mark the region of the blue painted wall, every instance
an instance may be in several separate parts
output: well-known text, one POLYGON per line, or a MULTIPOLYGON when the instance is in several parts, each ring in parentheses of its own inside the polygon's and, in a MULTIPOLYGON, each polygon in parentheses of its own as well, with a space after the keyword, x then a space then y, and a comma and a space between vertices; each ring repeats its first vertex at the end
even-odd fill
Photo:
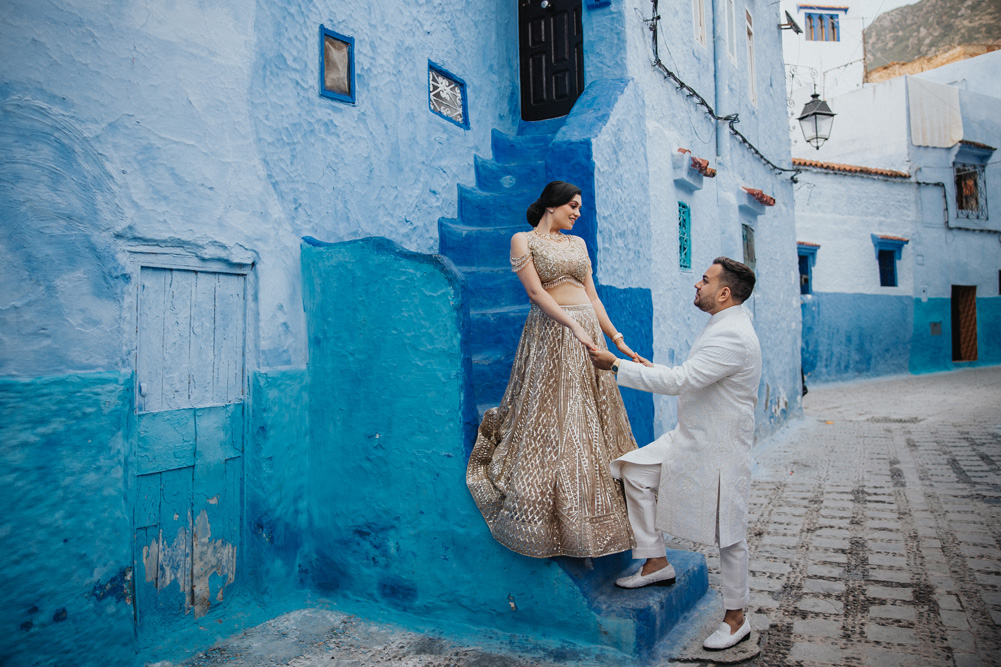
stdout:
POLYGON ((891 296, 821 293, 804 297, 802 306, 804 335, 802 352, 803 368, 807 383, 849 379, 907 372, 910 354, 907 333, 912 331, 914 299, 904 296, 891 296))
POLYGON ((304 300, 310 328, 310 446, 309 501, 314 563, 311 576, 318 589, 348 602, 348 607, 383 617, 409 613, 434 620, 438 627, 480 626, 504 631, 546 635, 590 641, 600 632, 582 594, 554 560, 518 557, 493 540, 464 484, 466 460, 463 444, 476 417, 467 390, 468 368, 462 363, 465 332, 461 279, 451 266, 430 256, 409 253, 384 239, 368 239, 333 245, 311 242, 303 246, 304 300))
POLYGON ((977 329, 978 357, 977 361, 961 362, 952 362, 952 338, 951 299, 930 299, 923 301, 919 299, 914 301, 914 322, 909 369, 913 373, 922 373, 940 371, 979 365, 991 365, 1001 363, 1001 297, 977 298, 977 329), (934 321, 941 324, 941 335, 931 336, 931 325, 934 321))
MULTIPOLYGON (((21 542, 8 543, 0 655, 63 664, 66 651, 86 649, 96 664, 167 657, 296 603, 314 587, 359 600, 373 572, 356 573, 326 547, 354 539, 355 533, 338 533, 329 513, 350 516, 327 497, 344 461, 333 454, 368 445, 375 432, 410 434, 413 408, 452 441, 426 439, 414 470, 460 480, 475 418, 467 402, 453 403, 468 365, 437 349, 438 368, 407 358, 453 398, 446 418, 403 391, 368 416, 371 431, 347 426, 334 440, 323 401, 346 398, 316 371, 303 294, 305 265, 299 240, 308 234, 334 243, 381 235, 409 250, 428 254, 438 249, 438 218, 454 218, 465 200, 456 187, 476 181, 477 157, 491 154, 493 130, 519 130, 516 10, 502 3, 391 3, 309 1, 83 5, 12 0, 0 16, 0 154, 0 226, 0 374, 3 384, 2 459, 13 487, 1 528, 9 535, 42 525, 21 542), (135 559, 133 534, 139 438, 133 391, 140 264, 151 256, 248 267, 242 531, 235 580, 201 626, 190 615, 133 641, 128 576, 135 559), (342 104, 317 94, 320 23, 356 40, 356 104, 342 104), (427 60, 441 64, 466 80, 470 121, 468 131, 430 113, 427 102, 427 60)), ((580 182, 589 208, 589 238, 602 299, 635 349, 662 362, 680 361, 705 320, 690 304, 692 276, 677 269, 671 154, 678 145, 720 146, 713 160, 721 175, 692 201, 696 264, 725 252, 739 257, 736 188, 745 183, 779 195, 780 204, 760 229, 760 289, 757 321, 768 361, 760 418, 766 432, 784 418, 777 395, 794 411, 798 314, 792 306, 794 254, 789 211, 782 208, 789 186, 705 118, 689 100, 649 68, 649 31, 635 17, 651 8, 637 0, 584 11, 587 91, 544 170, 531 172, 538 189, 553 176, 580 182)), ((554 564, 516 564, 488 538, 462 486, 437 497, 476 526, 477 535, 439 536, 493 566, 488 597, 463 603, 459 621, 525 630, 553 620, 539 600, 567 608, 556 636, 587 635, 599 626, 580 589, 554 564), (521 615, 510 617, 509 591, 516 591, 521 615)), ((756 107, 745 98, 746 71, 705 56, 705 46, 676 51, 683 75, 725 112, 741 110, 743 129, 771 156, 785 157, 773 128, 784 125, 783 107, 767 89, 782 87, 777 37, 760 30, 761 99, 756 107)), ((393 262, 360 252, 374 267, 355 267, 371 285, 401 264, 413 264, 421 311, 454 333, 457 285, 426 258, 418 260, 396 249, 393 262)), ((397 581, 379 595, 398 613, 439 613, 445 603, 428 587, 411 600, 409 583, 429 573, 408 548, 386 557, 400 562, 397 581)), ((672 425, 672 401, 624 391, 640 444, 672 425)), ((662 23, 661 44, 691 42, 684 16, 662 23)), ((385 527, 397 545, 413 545, 413 535, 399 521, 385 527)), ((387 339, 398 339, 414 323, 402 317, 403 330, 383 323, 387 339)), ((435 491, 405 478, 394 479, 412 494, 435 491)), ((330 304, 314 294, 315 314, 331 315, 330 304)), ((620 639, 630 621, 608 632, 620 639)))
POLYGON ((952 370, 971 366, 1001 363, 1001 319, 1001 297, 977 298, 978 360, 971 362, 952 362, 952 332, 950 299, 932 298, 924 300, 903 296, 820 293, 802 297, 803 336, 802 361, 807 384, 904 373, 923 373, 952 370), (932 335, 932 322, 940 325, 940 335, 932 335))
POLYGON ((131 377, 118 373, 87 373, 26 380, 0 378, 0 536, 0 561, 4 562, 3 608, 0 614, 0 663, 13 665, 130 664, 133 654, 133 589, 131 508, 127 498, 129 409, 131 404, 131 377))

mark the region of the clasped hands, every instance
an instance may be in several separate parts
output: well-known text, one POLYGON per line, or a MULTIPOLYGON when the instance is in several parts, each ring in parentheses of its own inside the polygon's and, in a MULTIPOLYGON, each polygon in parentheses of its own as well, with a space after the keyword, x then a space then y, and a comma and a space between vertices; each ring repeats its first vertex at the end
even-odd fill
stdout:
MULTIPOLYGON (((599 349, 581 327, 580 331, 574 331, 575 336, 584 344, 586 348, 594 366, 601 370, 610 370, 613 363, 618 357, 610 351, 599 349)), ((646 366, 654 366, 651 362, 636 353, 625 343, 623 338, 619 337, 614 343, 616 347, 621 353, 634 362, 642 364, 646 366)))

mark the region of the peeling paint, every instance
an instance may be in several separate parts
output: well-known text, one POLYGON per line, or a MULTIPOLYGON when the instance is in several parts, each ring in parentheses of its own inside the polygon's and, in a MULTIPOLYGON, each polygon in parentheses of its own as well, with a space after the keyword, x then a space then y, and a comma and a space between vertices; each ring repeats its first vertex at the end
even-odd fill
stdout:
POLYGON ((163 590, 176 581, 185 595, 185 614, 193 608, 195 619, 204 616, 211 608, 212 589, 211 578, 214 573, 224 580, 214 597, 220 603, 223 599, 223 589, 235 581, 237 546, 222 539, 211 540, 211 528, 207 512, 203 509, 195 522, 193 532, 190 527, 191 516, 189 511, 189 526, 178 528, 175 538, 169 545, 164 542, 163 531, 147 546, 143 547, 143 559, 146 582, 154 584, 157 590, 163 590))
POLYGON ((206 511, 202 510, 197 519, 192 544, 193 569, 192 582, 194 601, 194 614, 197 619, 207 613, 211 604, 210 577, 213 572, 225 578, 225 582, 219 589, 216 599, 221 602, 223 598, 223 589, 234 582, 236 569, 237 546, 220 539, 211 541, 211 529, 206 511))

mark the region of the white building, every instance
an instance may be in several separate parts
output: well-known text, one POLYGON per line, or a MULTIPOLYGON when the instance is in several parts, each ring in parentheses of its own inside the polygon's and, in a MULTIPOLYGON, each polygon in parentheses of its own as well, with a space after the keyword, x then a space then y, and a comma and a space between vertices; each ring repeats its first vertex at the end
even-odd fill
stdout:
POLYGON ((848 379, 860 375, 947 370, 965 365, 1001 363, 1001 170, 996 148, 1001 145, 1001 122, 995 112, 1001 105, 995 72, 1001 63, 1001 53, 992 53, 917 75, 900 77, 827 99, 837 117, 831 139, 816 150, 802 143, 793 147, 794 163, 804 169, 796 189, 797 235, 803 285, 803 365, 808 381, 848 379))

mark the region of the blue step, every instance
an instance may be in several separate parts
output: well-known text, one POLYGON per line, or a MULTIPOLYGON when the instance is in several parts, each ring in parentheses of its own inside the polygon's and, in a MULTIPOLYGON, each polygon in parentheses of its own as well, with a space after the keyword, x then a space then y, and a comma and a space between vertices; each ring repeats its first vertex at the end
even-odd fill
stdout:
POLYGON ((540 121, 520 121, 517 133, 519 136, 543 134, 555 135, 562 127, 566 120, 566 116, 557 118, 540 121))
POLYGON ((497 405, 502 398, 508 382, 514 355, 513 349, 510 354, 490 353, 474 353, 472 361, 472 372, 476 404, 489 404, 493 406, 497 405))
POLYGON ((520 162, 544 162, 547 150, 555 135, 548 134, 509 135, 494 129, 491 136, 492 142, 493 159, 499 162, 507 163, 520 162))
POLYGON ((545 186, 545 167, 543 162, 531 162, 503 163, 475 156, 474 163, 477 187, 484 192, 512 194, 517 194, 519 200, 525 195, 530 195, 529 203, 535 199, 545 186))
POLYGON ((527 221, 526 214, 527 208, 538 197, 538 193, 523 191, 515 193, 490 193, 460 185, 458 185, 458 217, 464 225, 490 227, 510 225, 519 225, 522 231, 528 231, 532 229, 527 221))
POLYGON ((492 268, 487 267, 463 266, 459 265, 459 269, 465 276, 467 282, 471 310, 483 310, 507 306, 524 305, 528 303, 528 298, 523 286, 517 274, 513 272, 509 266, 492 268))
POLYGON ((510 240, 512 235, 521 230, 519 226, 508 226, 487 228, 465 226, 454 219, 439 219, 439 243, 440 253, 446 255, 457 265, 483 267, 510 268, 510 240))
POLYGON ((676 582, 669 586, 652 586, 630 590, 617 588, 613 583, 618 576, 640 569, 641 561, 632 561, 629 552, 593 559, 559 558, 560 565, 583 593, 593 611, 604 620, 603 626, 609 631, 603 642, 647 662, 664 649, 665 639, 669 642, 678 631, 677 626, 687 621, 686 616, 701 602, 708 591, 708 571, 704 555, 699 553, 666 549, 666 555, 676 572, 676 582))
POLYGON ((472 310, 470 314, 471 318, 471 342, 474 353, 496 352, 505 358, 512 358, 516 349, 530 307, 525 303, 516 305, 483 310, 472 310))

